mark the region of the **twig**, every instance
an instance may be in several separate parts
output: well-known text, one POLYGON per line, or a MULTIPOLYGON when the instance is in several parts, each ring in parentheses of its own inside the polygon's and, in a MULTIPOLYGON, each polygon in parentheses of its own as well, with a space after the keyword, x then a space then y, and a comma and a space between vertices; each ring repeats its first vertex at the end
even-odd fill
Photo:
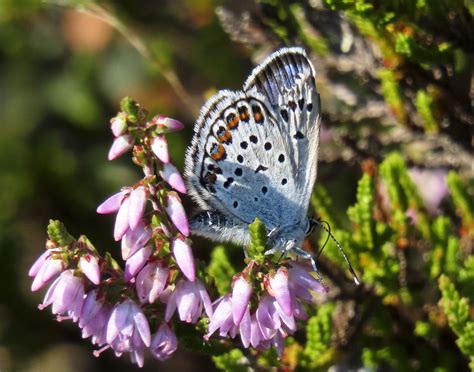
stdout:
MULTIPOLYGON (((167 67, 154 57, 150 50, 137 33, 134 32, 114 14, 105 8, 97 4, 90 3, 83 4, 73 7, 76 11, 93 16, 108 24, 116 30, 137 50, 139 54, 150 61, 160 72, 174 91, 180 100, 184 103, 184 107, 188 110, 193 117, 196 117, 199 112, 199 107, 192 98, 185 88, 174 70, 167 67)), ((70 6, 57 0, 42 0, 46 3, 61 6, 70 6)))

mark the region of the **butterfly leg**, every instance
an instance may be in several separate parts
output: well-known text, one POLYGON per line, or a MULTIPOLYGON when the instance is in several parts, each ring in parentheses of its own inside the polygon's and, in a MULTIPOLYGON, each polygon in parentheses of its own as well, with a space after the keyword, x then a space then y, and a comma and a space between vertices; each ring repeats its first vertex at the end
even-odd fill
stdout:
POLYGON ((279 232, 280 228, 281 227, 277 226, 273 228, 272 228, 268 234, 267 233, 267 238, 270 239, 272 238, 279 232))
POLYGON ((292 250, 296 255, 305 259, 310 260, 312 266, 314 271, 316 274, 319 281, 323 284, 323 279, 319 273, 318 268, 317 270, 316 262, 311 254, 301 248, 297 247, 293 247, 292 250))

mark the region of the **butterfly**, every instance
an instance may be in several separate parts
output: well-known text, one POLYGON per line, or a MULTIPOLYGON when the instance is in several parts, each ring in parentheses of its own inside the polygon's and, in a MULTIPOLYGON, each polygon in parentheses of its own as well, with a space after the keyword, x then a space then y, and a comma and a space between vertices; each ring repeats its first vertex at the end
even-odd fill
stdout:
POLYGON ((304 49, 297 47, 280 49, 272 54, 254 69, 240 91, 222 90, 209 99, 203 108, 195 125, 192 143, 186 152, 185 173, 189 193, 202 210, 190 220, 190 225, 192 233, 218 241, 247 245, 249 241, 248 225, 258 216, 269 230, 269 242, 273 252, 286 252, 292 250, 304 256, 309 255, 301 249, 304 240, 314 226, 307 214, 309 201, 316 178, 321 116, 320 100, 315 81, 315 70, 304 49))

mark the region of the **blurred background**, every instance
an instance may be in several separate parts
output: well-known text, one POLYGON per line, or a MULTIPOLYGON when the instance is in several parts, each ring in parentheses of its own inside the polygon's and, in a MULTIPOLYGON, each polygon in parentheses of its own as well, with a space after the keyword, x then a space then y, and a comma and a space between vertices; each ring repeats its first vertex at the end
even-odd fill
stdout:
MULTIPOLYGON (((112 238, 113 217, 96 215, 96 206, 106 197, 141 177, 127 155, 111 163, 105 158, 112 141, 108 120, 118 112, 120 99, 130 95, 153 114, 160 113, 184 122, 186 130, 168 136, 173 161, 181 169, 195 118, 207 98, 220 89, 239 89, 254 65, 281 45, 304 45, 313 57, 324 110, 319 182, 332 198, 331 218, 349 223, 344 211, 356 201, 358 179, 396 149, 408 163, 413 181, 425 186, 419 189, 431 219, 443 212, 461 243, 461 257, 472 255, 472 237, 449 200, 445 175, 453 169, 472 187, 473 71, 474 35, 473 6, 454 1, 441 2, 436 8, 430 1, 388 1, 384 6, 368 1, 231 1, 195 0, 87 2, 69 1, 1 0, 0 9, 0 371, 110 371, 119 368, 136 369, 126 358, 116 359, 110 351, 94 359, 90 342, 80 338, 80 330, 69 322, 56 323, 49 310, 37 311, 45 291, 31 294, 27 270, 44 248, 48 219, 61 219, 75 237, 85 233, 101 251, 118 252, 119 246, 112 238), (355 4, 372 4, 363 12, 355 4)), ((166 364, 149 360, 142 370, 215 370, 210 357, 182 349, 166 364)), ((447 329, 435 337, 446 335, 451 362, 439 363, 447 369, 467 369, 467 361, 456 347, 454 335, 447 329)), ((350 365, 399 370, 401 366, 392 361, 368 364, 351 354, 350 365)), ((196 239, 196 256, 207 258, 212 247, 210 243, 196 239)), ((420 307, 424 321, 435 299, 420 307)), ((240 250, 231 254, 241 261, 240 250)), ((423 362, 408 365, 417 370, 423 362)), ((408 358, 420 359, 412 350, 408 358)), ((445 347, 435 342, 434 351, 445 347)), ((427 279, 436 285, 436 276, 427 279)))

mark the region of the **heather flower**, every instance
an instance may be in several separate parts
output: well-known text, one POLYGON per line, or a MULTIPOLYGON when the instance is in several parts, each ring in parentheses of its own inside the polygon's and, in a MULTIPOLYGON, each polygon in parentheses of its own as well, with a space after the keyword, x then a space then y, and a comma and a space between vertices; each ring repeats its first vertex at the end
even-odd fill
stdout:
POLYGON ((149 123, 154 124, 158 126, 158 128, 162 129, 166 129, 167 132, 173 132, 181 130, 185 127, 184 126, 180 121, 161 115, 156 115, 149 123))
POLYGON ((153 152, 157 157, 158 159, 164 163, 169 163, 170 159, 168 149, 168 145, 165 136, 161 135, 158 135, 152 139, 151 148, 153 152))
POLYGON ((272 294, 276 299, 276 300, 287 316, 291 316, 293 312, 293 306, 292 299, 290 293, 288 278, 288 272, 286 268, 280 267, 275 275, 269 279, 270 287, 272 294))
POLYGON ((232 300, 230 295, 226 295, 219 299, 216 307, 211 317, 210 318, 210 322, 208 326, 208 332, 204 337, 207 341, 211 335, 219 329, 220 330, 219 334, 223 337, 227 335, 230 330, 235 326, 233 322, 232 311, 232 300))
POLYGON ((182 193, 186 193, 186 187, 183 179, 177 168, 172 164, 170 163, 166 163, 163 167, 163 171, 160 172, 160 174, 165 181, 174 189, 182 193))
POLYGON ((145 210, 146 202, 146 192, 144 186, 139 186, 131 191, 129 198, 130 202, 128 213, 129 213, 128 220, 130 229, 134 230, 142 219, 145 210))
POLYGON ((120 208, 125 196, 128 194, 128 191, 121 191, 115 194, 114 194, 108 198, 102 203, 99 205, 96 211, 100 214, 108 214, 117 212, 120 208))
POLYGON ((32 291, 36 291, 43 287, 54 277, 60 273, 64 270, 66 266, 65 262, 61 259, 53 255, 59 251, 56 249, 48 249, 38 258, 32 266, 29 271, 29 276, 34 278, 31 288, 32 291))
POLYGON ((412 168, 409 172, 420 193, 421 196, 428 210, 431 214, 435 214, 439 213, 439 205, 448 193, 448 188, 446 179, 447 173, 444 169, 426 169, 412 168))
POLYGON ((114 213, 117 212, 116 220, 114 228, 114 237, 116 241, 120 240, 126 234, 129 229, 135 230, 140 223, 145 210, 147 197, 144 186, 139 186, 134 189, 129 188, 113 195, 104 201, 97 209, 97 213, 104 214, 114 213))
POLYGON ((139 249, 146 245, 150 239, 152 235, 152 231, 149 227, 145 225, 143 221, 140 221, 134 230, 128 229, 121 241, 121 249, 122 257, 125 261, 131 256, 139 249))
POLYGON ((86 254, 80 257, 78 266, 82 271, 87 278, 93 283, 97 285, 100 283, 100 271, 99 264, 97 258, 90 254, 86 254))
POLYGON ((169 216, 171 220, 178 230, 185 236, 189 236, 190 231, 189 230, 189 225, 187 217, 184 209, 181 203, 179 196, 174 192, 169 192, 167 195, 167 200, 166 211, 169 216))
POLYGON ((195 280, 195 265, 192 250, 189 244, 184 240, 180 238, 177 238, 172 241, 171 248, 176 261, 179 267, 188 280, 193 281, 195 280))
POLYGON ((241 338, 242 343, 245 348, 248 348, 250 345, 251 336, 252 332, 252 318, 250 315, 249 307, 247 307, 243 317, 240 322, 239 327, 239 331, 241 338))
POLYGON ((134 278, 147 262, 152 253, 151 247, 143 247, 136 252, 126 260, 124 274, 124 278, 125 282, 129 282, 133 278, 134 278))
POLYGON ((261 326, 258 321, 255 314, 254 313, 251 317, 250 338, 250 344, 255 348, 259 346, 261 342, 265 339, 263 335, 261 330, 261 326))
POLYGON ((130 198, 128 197, 123 200, 119 210, 118 211, 114 228, 114 237, 116 241, 119 241, 125 234, 129 228, 129 216, 130 202, 130 198))
POLYGON ((140 308, 131 300, 126 300, 114 308, 107 323, 106 332, 106 340, 117 356, 121 355, 125 352, 130 353, 131 361, 142 367, 144 362, 144 354, 145 348, 150 346, 151 342, 150 328, 147 320, 140 308))
POLYGON ((237 280, 235 280, 233 284, 232 299, 232 307, 233 321, 236 326, 239 325, 248 307, 251 294, 252 294, 252 286, 243 276, 239 276, 237 280))
POLYGON ((82 280, 75 276, 74 275, 72 270, 66 270, 56 279, 46 293, 43 303, 39 307, 40 311, 52 304, 52 313, 57 315, 68 314, 75 323, 80 316, 83 302, 84 292, 84 286, 82 280))
POLYGON ((203 284, 198 278, 193 282, 181 280, 177 283, 176 287, 168 299, 165 315, 165 319, 168 323, 177 308, 180 320, 189 323, 196 323, 203 311, 203 307, 209 318, 213 314, 211 301, 203 284))
POLYGON ((144 346, 150 347, 151 339, 149 324, 144 314, 134 301, 130 300, 126 300, 114 308, 107 323, 106 338, 107 343, 117 352, 121 353, 135 350, 139 350, 144 346))
POLYGON ((108 160, 113 160, 117 158, 129 150, 133 147, 134 143, 133 137, 130 135, 126 134, 115 138, 113 143, 109 151, 108 156, 108 160))
POLYGON ((106 343, 106 328, 112 309, 111 305, 108 304, 103 301, 97 299, 97 289, 89 292, 85 295, 82 309, 78 324, 82 331, 82 337, 85 338, 92 337, 92 343, 102 346, 106 343))
POLYGON ((123 113, 119 113, 118 115, 111 120, 110 124, 112 132, 115 137, 118 137, 126 133, 127 127, 126 118, 125 118, 123 113))
POLYGON ((154 261, 146 264, 141 271, 137 275, 135 284, 138 297, 141 303, 147 302, 152 303, 159 297, 164 290, 166 286, 169 275, 169 271, 160 261, 154 261))
POLYGON ((178 343, 176 336, 166 323, 162 323, 158 330, 153 337, 151 342, 150 349, 151 354, 156 358, 161 361, 165 361, 176 351, 178 343))
POLYGON ((326 293, 326 290, 322 284, 310 274, 310 266, 293 261, 292 260, 290 269, 288 270, 288 274, 289 284, 292 295, 302 300, 307 302, 311 302, 313 298, 313 294, 310 292, 326 293))
MULTIPOLYGON (((252 261, 242 273, 237 275, 233 282, 232 297, 229 293, 216 301, 214 313, 211 317, 207 334, 203 337, 207 339, 218 330, 221 337, 228 335, 233 338, 239 333, 244 347, 252 346, 259 349, 266 349, 274 345, 281 354, 284 344, 284 338, 296 331, 296 319, 306 320, 307 316, 301 301, 312 301, 312 292, 325 292, 324 288, 309 272, 310 268, 305 265, 292 261, 289 269, 283 266, 278 269, 273 275, 267 274, 263 280, 265 291, 259 295, 258 303, 254 302, 255 308, 251 309, 250 300, 254 290, 248 277, 258 272, 261 276, 261 268, 252 261)), ((260 285, 256 292, 262 290, 260 285)))

